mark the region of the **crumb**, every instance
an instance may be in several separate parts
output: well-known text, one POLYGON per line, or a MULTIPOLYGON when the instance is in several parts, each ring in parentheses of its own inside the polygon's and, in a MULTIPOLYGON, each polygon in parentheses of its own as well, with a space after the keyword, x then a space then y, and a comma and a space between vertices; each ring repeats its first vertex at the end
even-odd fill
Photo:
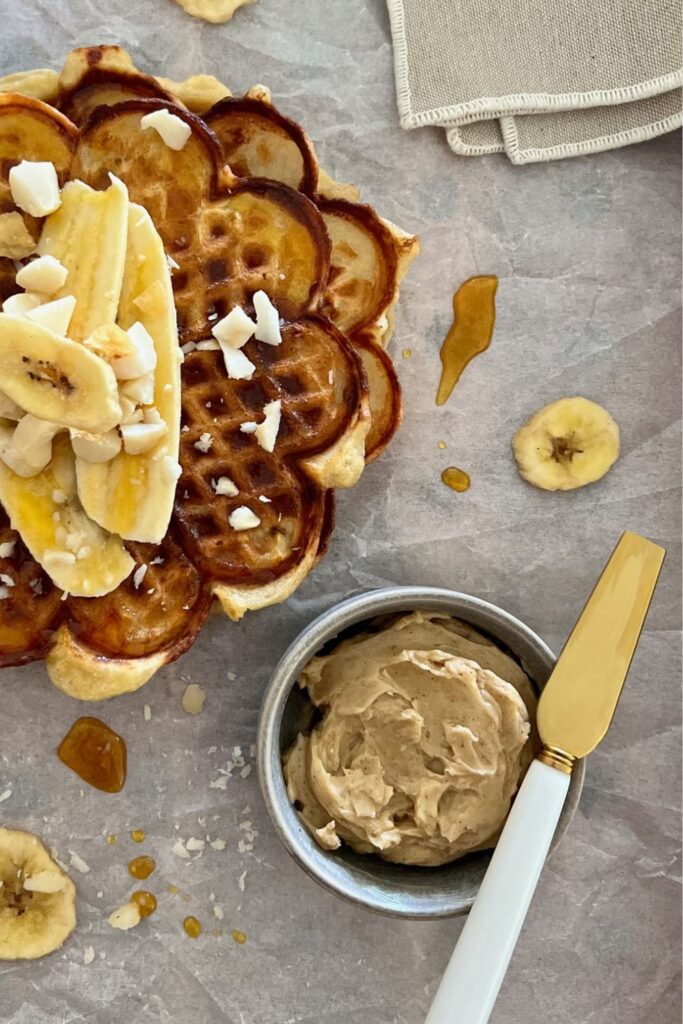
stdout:
POLYGON ((187 685, 181 700, 182 709, 188 714, 194 716, 202 712, 206 697, 205 691, 196 683, 191 683, 187 685))
POLYGON ((208 453, 212 446, 213 442, 212 436, 209 432, 205 432, 200 435, 199 440, 194 443, 194 448, 205 454, 208 453))
POLYGON ((179 838, 173 846, 172 851, 175 855, 183 859, 190 860, 190 855, 185 846, 182 839, 179 838))
POLYGON ((95 957, 95 952, 93 946, 89 945, 84 948, 83 953, 83 965, 89 965, 94 961, 95 957))
POLYGON ((139 588, 142 582, 147 571, 148 566, 145 562, 136 569, 133 575, 133 583, 136 589, 140 589, 139 588))
POLYGON ((70 864, 81 873, 87 873, 91 870, 89 866, 78 854, 71 850, 69 850, 70 858, 70 864))

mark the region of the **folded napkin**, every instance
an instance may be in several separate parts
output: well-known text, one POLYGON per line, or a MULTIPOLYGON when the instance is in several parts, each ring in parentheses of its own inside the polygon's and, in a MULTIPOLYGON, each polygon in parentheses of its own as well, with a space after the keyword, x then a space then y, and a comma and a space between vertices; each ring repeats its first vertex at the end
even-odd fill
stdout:
POLYGON ((449 145, 457 154, 470 155, 503 152, 516 164, 574 156, 638 142, 677 128, 683 123, 681 86, 683 82, 682 21, 680 0, 387 0, 392 28, 399 113, 404 128, 438 125, 446 128, 449 145))

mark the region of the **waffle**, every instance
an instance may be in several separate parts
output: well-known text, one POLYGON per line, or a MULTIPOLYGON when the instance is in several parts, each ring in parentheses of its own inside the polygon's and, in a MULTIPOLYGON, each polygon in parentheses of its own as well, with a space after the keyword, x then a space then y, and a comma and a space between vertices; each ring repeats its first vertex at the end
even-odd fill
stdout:
MULTIPOLYGON (((320 171, 312 145, 300 127, 276 111, 262 86, 234 101, 218 81, 202 75, 183 83, 160 82, 137 71, 120 48, 103 46, 71 53, 55 89, 51 77, 44 77, 47 105, 35 98, 41 73, 26 73, 33 97, 0 93, 0 197, 5 212, 14 212, 6 182, 10 166, 26 155, 12 140, 31 142, 30 159, 53 159, 61 178, 80 178, 97 188, 106 186, 110 170, 126 181, 131 199, 147 207, 170 255, 179 265, 173 276, 180 342, 188 350, 183 367, 181 473, 169 535, 159 547, 128 545, 137 564, 149 566, 137 588, 132 576, 105 598, 79 599, 59 594, 19 541, 1 569, 18 582, 0 604, 0 664, 17 664, 45 656, 52 682, 74 696, 93 700, 136 688, 193 642, 215 597, 231 619, 288 597, 325 551, 334 522, 333 488, 355 484, 365 464, 383 450, 400 421, 400 393, 393 367, 382 347, 401 278, 417 242, 394 228, 320 171), (265 289, 285 321, 281 346, 274 348, 250 340, 243 351, 257 367, 251 382, 227 379, 220 352, 194 349, 194 344, 210 336, 211 326, 237 302, 251 314, 253 292, 265 289), (141 115, 165 106, 191 126, 191 138, 181 151, 170 151, 154 132, 140 130, 141 115), (274 453, 267 453, 240 425, 260 419, 265 403, 279 398, 283 416, 274 453), (227 525, 231 510, 245 503, 261 519, 258 528, 238 533, 227 525), (223 475, 236 482, 239 496, 217 496, 214 483, 223 475), (35 613, 35 588, 40 588, 40 614, 35 613)), ((12 261, 0 261, 0 292, 13 291, 12 261)), ((41 225, 28 223, 35 238, 41 225)))

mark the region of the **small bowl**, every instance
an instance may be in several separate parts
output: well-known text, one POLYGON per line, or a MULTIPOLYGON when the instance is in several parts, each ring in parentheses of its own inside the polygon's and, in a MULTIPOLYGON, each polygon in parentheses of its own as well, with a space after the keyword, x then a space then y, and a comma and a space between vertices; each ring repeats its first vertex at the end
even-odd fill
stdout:
MULTIPOLYGON (((258 729, 258 771, 263 796, 278 835, 293 858, 312 878, 340 897, 374 911, 408 918, 429 919, 466 913, 472 905, 490 860, 491 851, 478 852, 436 868, 410 867, 385 862, 378 857, 357 854, 346 845, 331 853, 318 847, 288 799, 282 766, 282 755, 294 741, 300 727, 310 716, 311 704, 296 682, 308 660, 336 637, 380 615, 421 610, 443 612, 466 622, 483 632, 518 660, 540 692, 557 660, 543 640, 520 621, 499 608, 476 597, 443 589, 417 586, 387 588, 351 597, 322 614, 300 634, 283 656, 273 674, 263 702, 258 729)), ((568 795, 550 851, 555 849, 576 811, 584 779, 585 763, 579 762, 572 776, 568 795)))

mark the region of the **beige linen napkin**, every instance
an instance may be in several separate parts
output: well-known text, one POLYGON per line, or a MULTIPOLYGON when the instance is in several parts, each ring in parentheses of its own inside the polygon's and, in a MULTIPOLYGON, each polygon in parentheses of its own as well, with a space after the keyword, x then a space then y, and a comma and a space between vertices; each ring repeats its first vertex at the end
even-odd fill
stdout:
POLYGON ((681 86, 683 82, 680 1, 672 0, 387 0, 392 28, 399 113, 405 129, 437 124, 446 128, 450 148, 463 155, 505 152, 515 164, 573 156, 639 142, 679 127, 683 122, 681 86))

